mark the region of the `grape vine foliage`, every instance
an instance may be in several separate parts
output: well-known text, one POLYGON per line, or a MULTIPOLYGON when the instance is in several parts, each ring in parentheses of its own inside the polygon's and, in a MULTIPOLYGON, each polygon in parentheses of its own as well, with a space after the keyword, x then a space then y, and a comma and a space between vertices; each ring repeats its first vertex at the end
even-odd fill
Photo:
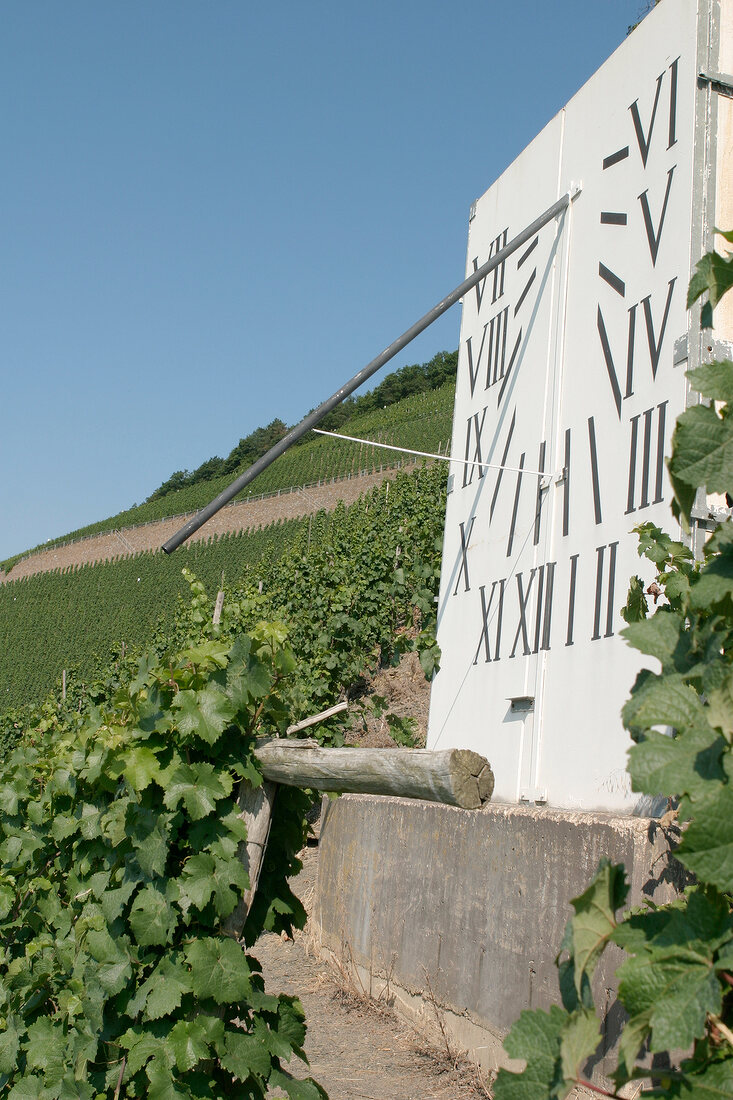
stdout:
POLYGON ((236 805, 241 783, 262 783, 253 749, 255 734, 282 732, 290 719, 284 696, 296 662, 282 625, 263 622, 233 641, 202 635, 163 660, 144 656, 132 681, 120 687, 110 704, 81 713, 55 711, 25 735, 0 772, 0 1092, 7 1100, 144 1097, 154 1100, 232 1096, 262 1098, 277 1087, 294 1100, 315 1100, 326 1095, 312 1079, 299 1080, 286 1069, 293 1056, 302 1059, 305 1028, 302 1006, 295 997, 266 994, 258 963, 240 941, 251 945, 262 929, 285 930, 304 921, 303 909, 286 884, 305 839, 304 812, 311 802, 301 790, 281 788, 278 820, 271 833, 270 857, 245 929, 232 927, 232 915, 248 880, 240 855, 247 834, 236 805))

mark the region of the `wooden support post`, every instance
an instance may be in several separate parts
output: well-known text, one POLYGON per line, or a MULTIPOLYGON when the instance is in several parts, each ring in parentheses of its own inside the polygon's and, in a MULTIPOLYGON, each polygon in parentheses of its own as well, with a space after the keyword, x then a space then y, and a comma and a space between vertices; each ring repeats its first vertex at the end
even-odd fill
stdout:
POLYGON ((244 892, 237 906, 224 923, 223 930, 226 934, 238 939, 242 936, 247 917, 255 895, 270 829, 274 801, 277 788, 276 784, 265 780, 260 787, 254 787, 244 779, 240 784, 237 801, 239 815, 247 827, 247 840, 240 843, 237 854, 249 876, 250 886, 244 892))
POLYGON ((295 724, 288 727, 286 731, 288 735, 298 732, 320 722, 341 712, 348 709, 348 703, 343 701, 324 711, 303 720, 295 724))
POLYGON ((66 700, 67 686, 67 676, 66 669, 62 669, 62 700, 66 700))
POLYGON ((213 625, 219 624, 221 616, 224 600, 224 590, 219 590, 217 594, 212 620, 213 625))
POLYGON ((454 749, 434 752, 426 750, 356 748, 323 748, 314 741, 299 741, 288 738, 258 741, 255 753, 266 778, 277 783, 326 791, 377 794, 416 798, 440 802, 466 809, 477 809, 491 798, 494 786, 494 776, 488 761, 473 751, 454 749))

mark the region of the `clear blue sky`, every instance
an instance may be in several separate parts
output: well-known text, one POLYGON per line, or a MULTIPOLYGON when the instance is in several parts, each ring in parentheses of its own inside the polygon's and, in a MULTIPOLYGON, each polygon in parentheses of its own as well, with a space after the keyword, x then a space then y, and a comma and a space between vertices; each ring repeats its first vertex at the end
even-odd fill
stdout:
MULTIPOLYGON (((176 469, 193 468, 277 415, 291 424, 340 385, 454 287, 463 276, 469 207, 624 38, 645 0, 577 0, 455 4, 421 0, 257 4, 233 0, 11 1, 2 6, 0 41, 0 256, 2 391, 0 558, 139 503, 176 469)), ((457 347, 460 306, 455 308, 386 368, 427 360, 438 350, 457 347)))

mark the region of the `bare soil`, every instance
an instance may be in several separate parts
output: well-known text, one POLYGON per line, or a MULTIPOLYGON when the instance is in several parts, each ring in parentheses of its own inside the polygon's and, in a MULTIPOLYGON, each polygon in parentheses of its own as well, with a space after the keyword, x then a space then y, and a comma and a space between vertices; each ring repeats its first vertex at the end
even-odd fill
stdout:
POLYGON ((364 747, 393 748, 395 743, 389 732, 387 714, 391 713, 400 718, 413 718, 415 725, 416 747, 424 747, 426 741, 430 690, 430 686, 420 665, 417 653, 409 652, 403 655, 398 666, 379 669, 365 685, 367 696, 379 696, 386 701, 386 709, 380 717, 366 712, 364 720, 364 729, 361 722, 357 722, 346 738, 347 744, 357 744, 364 747))
MULTIPOLYGON (((300 1078, 311 1076, 327 1091, 330 1100, 485 1100, 489 1095, 476 1068, 443 1047, 430 1044, 391 1011, 387 1004, 369 999, 350 980, 346 972, 338 973, 316 955, 312 932, 308 927, 291 941, 268 933, 262 936, 253 951, 262 964, 267 991, 298 995, 304 1006, 308 1028, 305 1049, 311 1068, 299 1062, 288 1065, 288 1071, 300 1078)), ((315 895, 318 860, 318 848, 309 846, 301 855, 305 866, 293 886, 309 912, 315 895)))

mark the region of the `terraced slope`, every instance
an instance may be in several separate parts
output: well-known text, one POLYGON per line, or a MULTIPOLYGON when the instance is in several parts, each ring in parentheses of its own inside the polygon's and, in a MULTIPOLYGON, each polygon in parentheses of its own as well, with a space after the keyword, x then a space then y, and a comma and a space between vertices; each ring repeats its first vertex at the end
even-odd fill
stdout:
MULTIPOLYGON (((280 522, 255 531, 226 535, 186 546, 171 556, 149 552, 92 566, 43 573, 0 586, 0 710, 41 701, 66 669, 70 682, 95 679, 109 664, 110 646, 129 649, 144 644, 157 628, 168 637, 180 596, 188 595, 182 569, 191 569, 213 594, 224 579, 228 592, 239 588, 258 604, 260 581, 264 589, 259 617, 303 618, 317 623, 324 614, 335 615, 346 634, 341 646, 367 628, 352 617, 366 612, 362 605, 378 597, 368 578, 375 569, 388 577, 404 574, 395 584, 410 588, 406 564, 416 555, 438 560, 444 503, 445 469, 436 467, 398 475, 387 485, 378 485, 348 508, 340 502, 333 511, 280 522), (346 575, 352 589, 358 580, 370 593, 351 596, 359 608, 336 612, 347 588, 346 575)), ((394 603, 395 592, 380 601, 382 611, 394 603)), ((324 668, 335 656, 329 641, 324 668)), ((429 576, 437 577, 437 564, 433 560, 429 576)))
MULTIPOLYGON (((305 442, 293 447, 274 463, 241 494, 239 499, 277 492, 295 487, 308 487, 334 479, 345 479, 356 474, 370 474, 383 468, 398 465, 399 456, 382 449, 314 435, 305 442)), ((340 428, 340 433, 359 436, 376 442, 433 452, 447 450, 451 436, 454 384, 450 382, 438 389, 409 397, 386 408, 355 417, 340 428)), ((117 531, 131 541, 126 529, 170 517, 179 517, 197 511, 217 495, 243 470, 239 470, 225 477, 197 484, 127 510, 38 547, 31 553, 49 550, 75 540, 117 531)), ((23 555, 19 555, 0 564, 8 575, 23 555)), ((119 540, 118 554, 124 550, 124 542, 119 540)))

